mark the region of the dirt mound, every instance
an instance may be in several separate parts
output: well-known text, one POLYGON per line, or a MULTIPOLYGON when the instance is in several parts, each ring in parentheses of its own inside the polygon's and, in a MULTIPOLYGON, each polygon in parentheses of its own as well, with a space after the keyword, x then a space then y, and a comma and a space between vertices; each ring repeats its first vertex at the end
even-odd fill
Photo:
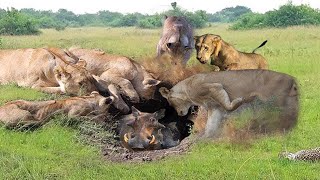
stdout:
POLYGON ((113 146, 107 145, 102 151, 103 154, 105 159, 114 162, 126 162, 130 163, 143 162, 147 162, 151 161, 160 160, 166 157, 170 156, 179 155, 187 153, 191 145, 194 143, 195 139, 191 137, 188 137, 181 141, 180 145, 167 149, 156 150, 150 151, 145 151, 131 152, 124 148, 120 146, 113 146))

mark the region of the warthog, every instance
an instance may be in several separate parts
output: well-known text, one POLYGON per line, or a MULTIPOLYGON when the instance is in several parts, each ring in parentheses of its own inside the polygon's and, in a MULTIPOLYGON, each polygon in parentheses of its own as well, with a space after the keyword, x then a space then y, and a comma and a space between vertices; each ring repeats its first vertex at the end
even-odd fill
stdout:
POLYGON ((194 50, 194 43, 192 26, 187 22, 186 18, 177 16, 171 16, 167 17, 168 16, 164 17, 166 18, 164 22, 162 35, 157 46, 157 55, 159 56, 165 53, 168 53, 175 58, 183 60, 182 61, 181 63, 185 65, 190 58, 192 51, 193 48, 194 50))
POLYGON ((127 115, 123 117, 121 124, 120 134, 120 138, 122 145, 128 149, 135 151, 146 150, 152 150, 169 148, 178 145, 183 137, 183 133, 175 122, 165 123, 163 124, 158 121, 165 116, 165 109, 162 109, 154 113, 141 112, 132 106, 132 114, 127 115))

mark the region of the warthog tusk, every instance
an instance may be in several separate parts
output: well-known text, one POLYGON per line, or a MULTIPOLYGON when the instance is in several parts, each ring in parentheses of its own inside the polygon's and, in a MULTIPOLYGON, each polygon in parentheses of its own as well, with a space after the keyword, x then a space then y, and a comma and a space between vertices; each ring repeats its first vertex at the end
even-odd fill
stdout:
POLYGON ((150 142, 148 143, 151 144, 155 143, 155 141, 156 139, 154 135, 152 135, 152 138, 150 142))
POLYGON ((129 140, 127 132, 124 136, 124 140, 127 144, 129 140))

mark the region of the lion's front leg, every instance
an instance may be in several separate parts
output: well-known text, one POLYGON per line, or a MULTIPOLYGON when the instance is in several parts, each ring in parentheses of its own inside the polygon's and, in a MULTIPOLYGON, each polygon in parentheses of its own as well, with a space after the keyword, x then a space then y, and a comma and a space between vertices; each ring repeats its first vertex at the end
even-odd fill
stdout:
POLYGON ((39 85, 33 85, 32 88, 35 89, 36 89, 43 92, 50 93, 63 94, 66 93, 62 91, 61 87, 47 87, 39 85))
POLYGON ((218 103, 224 108, 229 111, 232 111, 236 109, 243 103, 244 103, 244 98, 240 97, 237 98, 232 101, 231 102, 228 94, 224 88, 223 88, 222 84, 218 83, 212 83, 214 84, 210 84, 209 90, 211 94, 210 93, 210 97, 216 101, 218 103))
POLYGON ((221 110, 219 108, 215 107, 210 107, 209 105, 208 110, 208 119, 206 125, 205 132, 204 136, 207 138, 209 137, 213 137, 218 134, 217 133, 218 129, 223 118, 223 114, 221 110))

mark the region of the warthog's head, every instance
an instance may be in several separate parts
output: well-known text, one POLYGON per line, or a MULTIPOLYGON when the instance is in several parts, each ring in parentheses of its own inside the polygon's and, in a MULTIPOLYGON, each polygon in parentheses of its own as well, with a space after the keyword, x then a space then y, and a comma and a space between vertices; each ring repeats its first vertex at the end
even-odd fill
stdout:
POLYGON ((85 61, 81 60, 79 60, 79 62, 75 64, 70 64, 63 67, 61 66, 56 66, 54 70, 55 77, 59 84, 62 92, 73 95, 85 94, 89 94, 90 92, 95 91, 97 90, 96 85, 96 81, 90 73, 85 69, 86 63, 85 61))
POLYGON ((179 116, 184 116, 188 114, 189 108, 193 105, 190 101, 185 94, 182 94, 178 92, 175 92, 164 87, 161 87, 159 90, 159 91, 163 97, 167 99, 167 100, 170 105, 170 106, 174 107, 177 112, 179 116))
POLYGON ((166 110, 162 109, 154 113, 147 113, 141 112, 132 106, 132 114, 128 115, 123 119, 124 123, 121 129, 120 136, 123 145, 127 148, 135 151, 159 149, 161 148, 161 142, 162 138, 160 132, 161 129, 166 127, 157 121, 162 118, 163 118, 166 110))
POLYGON ((217 35, 209 34, 204 34, 206 35, 199 36, 195 36, 194 38, 195 42, 195 46, 197 53, 197 59, 203 64, 207 63, 211 58, 212 57, 218 57, 219 53, 221 49, 221 37, 217 35))

